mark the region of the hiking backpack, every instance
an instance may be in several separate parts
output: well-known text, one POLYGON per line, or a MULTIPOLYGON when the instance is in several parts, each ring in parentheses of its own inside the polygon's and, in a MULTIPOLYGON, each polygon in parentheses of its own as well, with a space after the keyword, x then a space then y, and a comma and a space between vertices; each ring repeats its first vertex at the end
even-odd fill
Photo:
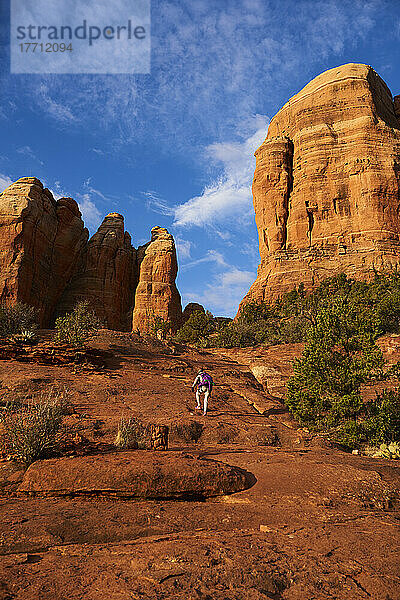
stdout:
POLYGON ((207 373, 201 373, 200 376, 199 386, 207 386, 211 392, 211 390, 213 385, 213 381, 212 376, 207 373))

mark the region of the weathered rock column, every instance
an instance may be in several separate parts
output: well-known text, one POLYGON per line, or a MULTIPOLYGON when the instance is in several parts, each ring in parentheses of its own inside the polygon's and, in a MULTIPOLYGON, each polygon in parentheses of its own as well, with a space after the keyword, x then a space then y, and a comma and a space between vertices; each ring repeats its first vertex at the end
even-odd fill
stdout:
POLYGON ((171 323, 172 331, 176 331, 181 324, 182 314, 181 299, 175 283, 178 270, 176 251, 173 237, 165 228, 155 227, 151 231, 152 237, 149 243, 138 248, 137 254, 139 274, 139 282, 136 290, 132 330, 144 333, 150 330, 154 318, 159 317, 171 323))
POLYGON ((287 137, 276 137, 271 139, 266 139, 256 152, 256 169, 253 182, 253 195, 257 226, 260 238, 260 248, 263 253, 261 257, 285 248, 287 235, 288 205, 293 183, 293 142, 287 137))
POLYGON ((87 300, 105 326, 110 329, 130 331, 132 320, 133 298, 137 282, 136 251, 132 246, 130 236, 124 229, 124 217, 117 213, 110 213, 104 219, 98 230, 89 241, 82 258, 79 270, 69 283, 58 308, 58 313, 63 314, 72 310, 78 301, 87 300))

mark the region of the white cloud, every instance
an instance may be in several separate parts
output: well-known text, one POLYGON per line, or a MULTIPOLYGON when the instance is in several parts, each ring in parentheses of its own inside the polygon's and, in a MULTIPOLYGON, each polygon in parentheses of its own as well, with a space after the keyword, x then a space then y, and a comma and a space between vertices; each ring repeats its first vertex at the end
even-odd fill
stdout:
POLYGON ((117 203, 118 197, 113 195, 108 196, 98 189, 94 188, 90 177, 83 182, 83 193, 72 194, 66 191, 60 181, 55 181, 53 186, 50 190, 56 200, 65 197, 72 197, 76 199, 84 221, 86 226, 92 231, 97 229, 102 220, 102 215, 106 212, 113 212, 113 206, 117 203), (106 210, 101 210, 96 203, 97 199, 100 205, 105 205, 106 210))
POLYGON ((245 242, 241 245, 240 249, 240 253, 243 255, 247 256, 251 263, 255 265, 258 265, 259 259, 260 259, 257 244, 255 239, 253 243, 245 242))
POLYGON ((226 267, 228 266, 222 254, 216 250, 208 250, 205 256, 199 259, 194 260, 182 266, 181 270, 186 271, 192 268, 204 263, 213 263, 222 267, 226 267))
POLYGON ((174 236, 177 251, 178 259, 183 261, 187 260, 191 258, 191 253, 193 246, 192 242, 183 238, 178 235, 174 236))
POLYGON ((214 275, 209 283, 207 283, 204 289, 201 293, 190 293, 190 301, 199 302, 214 313, 233 317, 236 313, 240 302, 255 279, 255 274, 250 271, 238 269, 237 267, 226 265, 225 270, 214 275))
POLYGON ((78 205, 82 215, 85 225, 91 229, 96 230, 99 226, 101 222, 101 214, 99 210, 91 198, 89 193, 84 193, 86 194, 79 195, 78 205))
POLYGON ((76 116, 72 112, 67 103, 59 103, 51 97, 51 92, 48 86, 42 83, 39 87, 38 92, 39 100, 43 110, 50 116, 54 118, 58 121, 65 124, 73 122, 77 120, 76 116))
POLYGON ((2 174, 0 174, 0 193, 4 191, 13 181, 11 178, 6 175, 2 174))
MULTIPOLYGON (((268 118, 257 114, 252 121, 246 120, 247 131, 252 131, 251 135, 238 142, 221 142, 212 144, 207 147, 205 153, 212 164, 221 169, 222 173, 218 179, 207 185, 201 195, 192 198, 174 208, 174 225, 182 227, 193 226, 214 226, 218 223, 230 221, 235 217, 245 221, 253 214, 251 198, 251 184, 254 168, 254 152, 266 136, 268 118)), ((239 132, 243 131, 243 123, 238 126, 239 132)))
POLYGON ((106 210, 109 212, 114 209, 115 205, 121 202, 120 196, 113 194, 106 194, 92 185, 92 179, 90 176, 84 183, 83 185, 85 193, 97 196, 102 204, 106 206, 106 210))
POLYGON ((60 200, 58 199, 62 198, 70 197, 70 195, 66 192, 61 184, 61 182, 57 180, 56 182, 55 180, 53 187, 49 188, 55 200, 60 200))
POLYGON ((145 204, 147 209, 162 215, 170 216, 174 214, 174 209, 170 207, 164 199, 155 191, 150 190, 142 193, 142 197, 143 195, 145 199, 145 204))
MULTIPOLYGON (((24 80, 23 89, 13 82, 5 90, 6 96, 15 97, 16 92, 23 94, 48 117, 80 128, 85 123, 93 136, 106 131, 111 145, 129 140, 138 143, 150 140, 168 152, 196 147, 204 139, 225 139, 244 115, 260 111, 268 103, 275 107, 325 68, 339 64, 350 55, 359 53, 357 46, 378 26, 388 9, 386 3, 373 0, 299 0, 294 11, 294 0, 283 0, 278 4, 261 0, 241 0, 237 2, 215 2, 200 0, 178 3, 173 0, 164 0, 155 6, 152 42, 152 71, 150 79, 131 76, 80 76, 79 80, 70 76, 44 76, 39 87, 36 79, 24 80)), ((95 16, 101 15, 105 1, 93 3, 95 16)), ((75 6, 84 3, 79 0, 65 4, 69 15, 75 6)), ((394 35, 398 24, 394 18, 387 36, 394 35)))
POLYGON ((185 303, 190 302, 198 302, 214 313, 229 316, 235 316, 239 304, 255 279, 255 272, 242 269, 228 263, 222 253, 215 250, 208 250, 205 256, 185 264, 180 269, 183 273, 190 269, 209 263, 209 267, 202 267, 201 272, 202 279, 206 282, 201 292, 196 292, 191 289, 189 293, 183 293, 185 303))
POLYGON ((16 152, 22 155, 26 156, 32 160, 36 161, 37 162, 42 166, 44 165, 43 161, 40 160, 29 145, 28 145, 20 147, 16 151, 16 152))

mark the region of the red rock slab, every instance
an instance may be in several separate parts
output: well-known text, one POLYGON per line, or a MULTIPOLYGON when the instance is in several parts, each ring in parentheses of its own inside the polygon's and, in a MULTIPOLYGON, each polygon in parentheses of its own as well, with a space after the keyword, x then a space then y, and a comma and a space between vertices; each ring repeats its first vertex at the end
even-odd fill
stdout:
POLYGON ((79 457, 67 457, 34 462, 27 470, 18 491, 32 495, 47 496, 111 496, 147 499, 197 499, 228 494, 246 489, 251 481, 251 477, 242 470, 214 460, 196 458, 190 455, 172 451, 161 453, 138 450, 79 457))

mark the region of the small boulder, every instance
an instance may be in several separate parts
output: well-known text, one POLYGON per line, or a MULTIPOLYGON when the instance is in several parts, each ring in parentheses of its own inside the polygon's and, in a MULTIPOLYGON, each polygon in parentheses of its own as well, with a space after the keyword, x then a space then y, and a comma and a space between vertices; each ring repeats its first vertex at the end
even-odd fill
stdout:
POLYGON ((240 491, 249 487, 245 473, 241 470, 217 461, 199 458, 175 452, 156 453, 143 450, 134 450, 100 455, 73 457, 66 457, 35 462, 27 470, 18 491, 29 495, 50 496, 111 496, 147 499, 199 499, 227 494, 240 491))

